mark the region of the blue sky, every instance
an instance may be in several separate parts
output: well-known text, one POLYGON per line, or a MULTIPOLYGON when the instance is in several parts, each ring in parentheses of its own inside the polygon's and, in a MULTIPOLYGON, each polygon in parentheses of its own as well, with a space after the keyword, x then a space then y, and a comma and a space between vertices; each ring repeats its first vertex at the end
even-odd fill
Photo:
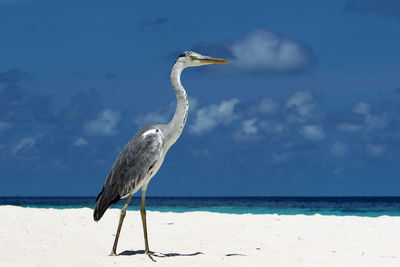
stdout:
POLYGON ((208 66, 184 70, 182 80, 191 102, 188 121, 182 136, 169 152, 161 169, 149 184, 148 195, 164 196, 288 196, 399 195, 400 181, 400 3, 393 0, 295 1, 250 1, 234 3, 230 1, 175 2, 89 1, 0 0, 0 195, 94 196, 99 192, 110 167, 121 149, 134 133, 146 124, 169 121, 174 111, 175 97, 169 79, 170 69, 176 57, 184 51, 191 50, 212 56, 228 58, 232 63, 228 65, 208 66))

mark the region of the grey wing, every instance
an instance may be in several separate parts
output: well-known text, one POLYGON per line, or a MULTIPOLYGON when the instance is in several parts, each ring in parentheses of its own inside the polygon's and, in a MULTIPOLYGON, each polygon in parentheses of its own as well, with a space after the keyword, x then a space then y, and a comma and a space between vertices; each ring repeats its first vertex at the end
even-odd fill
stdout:
POLYGON ((125 196, 132 192, 137 191, 142 184, 143 179, 152 172, 152 169, 162 157, 163 135, 158 129, 148 126, 137 133, 128 143, 123 149, 114 163, 106 179, 102 190, 96 199, 94 215, 94 219, 98 221, 109 207, 125 196))
POLYGON ((108 188, 114 188, 118 191, 120 198, 128 194, 134 190, 150 172, 152 168, 158 161, 161 157, 162 153, 163 139, 158 129, 151 129, 143 132, 142 131, 135 135, 124 148, 113 165, 106 179, 104 186, 108 188))

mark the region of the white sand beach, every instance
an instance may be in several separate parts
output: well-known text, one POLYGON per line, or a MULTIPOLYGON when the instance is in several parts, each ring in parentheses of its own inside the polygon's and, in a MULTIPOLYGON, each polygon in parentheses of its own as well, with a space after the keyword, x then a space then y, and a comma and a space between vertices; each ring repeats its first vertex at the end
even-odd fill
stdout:
POLYGON ((242 215, 224 214, 207 212, 165 213, 148 211, 147 217, 148 223, 150 249, 155 252, 165 254, 170 257, 155 257, 156 262, 152 262, 143 252, 144 247, 140 213, 136 211, 128 211, 123 226, 117 252, 123 254, 118 256, 108 256, 111 250, 119 214, 119 209, 108 210, 100 222, 95 223, 92 218, 92 210, 88 208, 59 210, 53 209, 24 208, 12 206, 0 206, 0 266, 166 266, 400 266, 400 217, 392 217, 384 216, 376 218, 349 216, 259 215, 246 214, 242 215))

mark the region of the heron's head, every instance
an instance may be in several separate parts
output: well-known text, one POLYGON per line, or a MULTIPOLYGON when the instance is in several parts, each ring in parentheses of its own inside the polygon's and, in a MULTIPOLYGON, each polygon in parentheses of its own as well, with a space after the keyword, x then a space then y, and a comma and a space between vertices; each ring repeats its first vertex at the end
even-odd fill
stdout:
POLYGON ((228 63, 230 62, 222 59, 221 59, 202 55, 191 51, 186 51, 179 56, 176 61, 182 63, 185 67, 198 66, 211 64, 218 63, 228 63))

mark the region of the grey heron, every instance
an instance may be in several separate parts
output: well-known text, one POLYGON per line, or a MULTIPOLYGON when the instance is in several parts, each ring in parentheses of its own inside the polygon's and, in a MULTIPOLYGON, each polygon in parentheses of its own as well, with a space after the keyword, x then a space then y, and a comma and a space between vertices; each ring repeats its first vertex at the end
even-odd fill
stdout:
POLYGON ((181 134, 186 122, 189 107, 188 98, 185 90, 180 81, 181 72, 187 67, 198 66, 216 63, 230 63, 225 60, 201 55, 195 52, 187 51, 180 55, 175 62, 172 68, 171 75, 171 82, 175 92, 177 101, 176 110, 172 119, 168 124, 154 124, 146 126, 134 135, 122 150, 113 165, 107 176, 102 189, 96 199, 93 216, 95 221, 99 221, 107 209, 121 199, 128 197, 120 213, 119 222, 111 254, 115 256, 119 237, 126 211, 133 194, 142 189, 141 210, 140 210, 144 235, 145 249, 145 253, 150 256, 147 234, 145 202, 146 189, 151 179, 157 172, 161 166, 165 156, 170 147, 174 144, 181 134))

